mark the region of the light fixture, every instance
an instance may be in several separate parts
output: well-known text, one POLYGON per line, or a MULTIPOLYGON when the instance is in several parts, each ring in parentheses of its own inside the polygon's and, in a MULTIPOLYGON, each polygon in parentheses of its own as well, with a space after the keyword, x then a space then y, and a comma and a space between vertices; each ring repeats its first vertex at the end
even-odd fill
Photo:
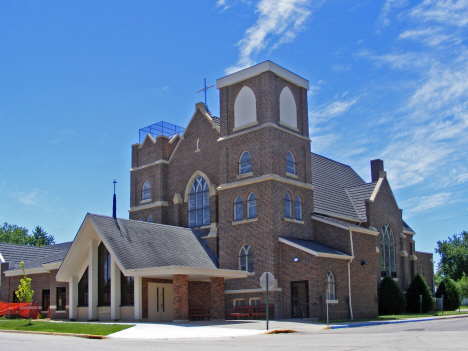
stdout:
POLYGON ((361 261, 361 265, 363 266, 367 266, 368 264, 369 263, 365 261, 361 261))
POLYGON ((299 262, 300 260, 300 258, 296 257, 294 258, 294 262, 299 262))

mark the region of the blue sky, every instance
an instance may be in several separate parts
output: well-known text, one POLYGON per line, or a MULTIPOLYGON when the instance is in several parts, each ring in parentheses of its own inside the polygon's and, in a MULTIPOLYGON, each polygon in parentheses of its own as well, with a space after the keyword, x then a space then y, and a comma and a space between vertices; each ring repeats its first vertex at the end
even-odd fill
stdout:
MULTIPOLYGON (((185 126, 194 112, 195 103, 203 100, 203 95, 194 93, 203 87, 203 76, 211 84, 228 73, 269 59, 310 81, 309 102, 310 133, 313 151, 352 166, 366 181, 370 180, 370 159, 383 158, 389 180, 405 218, 416 232, 417 250, 433 252, 437 241, 467 229, 468 190, 468 0, 451 1, 359 0, 268 0, 134 1, 4 1, 0 2, 0 221, 16 224, 31 229, 39 224, 60 242, 72 240, 87 212, 111 215, 113 180, 117 179, 118 217, 128 218, 131 144, 138 142, 138 129, 162 120, 185 126)), ((208 104, 214 115, 219 115, 218 93, 213 87, 208 94, 208 104)))

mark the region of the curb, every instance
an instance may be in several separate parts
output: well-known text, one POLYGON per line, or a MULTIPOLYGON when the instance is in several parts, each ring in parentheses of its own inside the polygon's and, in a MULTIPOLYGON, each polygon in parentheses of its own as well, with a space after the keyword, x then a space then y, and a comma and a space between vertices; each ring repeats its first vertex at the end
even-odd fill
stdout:
POLYGON ((68 336, 85 338, 90 339, 103 339, 107 336, 98 335, 82 334, 64 333, 50 332, 30 331, 9 330, 6 330, 0 329, 0 332, 18 333, 25 334, 34 334, 45 335, 64 336, 68 336))
POLYGON ((271 334, 288 333, 297 333, 298 331, 287 329, 278 329, 274 330, 268 331, 264 333, 262 334, 271 334))

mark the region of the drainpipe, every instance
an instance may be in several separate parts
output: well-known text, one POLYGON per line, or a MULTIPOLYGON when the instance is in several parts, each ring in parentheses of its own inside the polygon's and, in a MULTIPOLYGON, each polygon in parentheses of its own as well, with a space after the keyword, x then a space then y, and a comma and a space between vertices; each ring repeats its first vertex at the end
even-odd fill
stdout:
POLYGON ((353 261, 354 256, 353 241, 352 236, 352 232, 351 228, 349 229, 350 239, 351 255, 353 258, 351 258, 348 262, 348 277, 349 297, 349 304, 351 320, 355 319, 353 317, 352 301, 351 294, 351 280, 350 263, 353 261))

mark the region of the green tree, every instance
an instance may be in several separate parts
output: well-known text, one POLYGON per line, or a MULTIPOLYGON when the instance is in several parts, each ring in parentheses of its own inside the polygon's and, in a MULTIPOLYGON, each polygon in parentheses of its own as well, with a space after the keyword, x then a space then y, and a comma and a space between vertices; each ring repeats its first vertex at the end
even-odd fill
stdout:
POLYGON ((55 244, 55 239, 52 235, 48 235, 48 233, 39 226, 36 226, 31 236, 31 246, 44 246, 48 245, 55 244))
POLYGON ((12 225, 5 222, 0 228, 0 242, 7 243, 22 245, 30 245, 30 238, 28 234, 28 230, 25 228, 19 227, 16 225, 12 225))
POLYGON ((404 312, 406 308, 406 299, 401 289, 397 283, 390 277, 385 277, 381 282, 378 293, 379 303, 379 315, 389 315, 400 314, 404 312))
POLYGON ((409 287, 406 294, 407 307, 407 311, 414 313, 419 313, 422 306, 422 312, 425 313, 431 309, 433 305, 433 299, 429 288, 423 277, 419 273, 414 278, 409 287), (422 304, 420 304, 420 297, 422 294, 422 304))
POLYGON ((443 309, 449 311, 453 311, 457 309, 460 305, 459 292, 458 288, 455 282, 450 278, 445 278, 440 284, 435 294, 437 298, 441 298, 443 294, 444 301, 443 299, 443 309))
POLYGON ((468 231, 463 231, 462 233, 453 235, 446 240, 437 242, 437 248, 435 249, 436 253, 440 254, 441 258, 438 268, 438 273, 446 277, 458 280, 462 277, 463 272, 468 273, 468 231))
MULTIPOLYGON (((20 281, 20 285, 18 287, 18 291, 14 291, 19 301, 22 302, 24 299, 26 303, 31 303, 33 300, 34 290, 32 290, 31 285, 32 278, 27 277, 24 267, 24 263, 25 262, 21 261, 20 266, 23 271, 23 277, 20 281)), ((30 319, 31 309, 29 311, 29 322, 30 324, 30 319)))
POLYGON ((462 298, 468 297, 468 276, 464 273, 463 272, 462 278, 459 279, 458 284, 459 289, 461 297, 460 296, 460 301, 464 299, 462 298))

